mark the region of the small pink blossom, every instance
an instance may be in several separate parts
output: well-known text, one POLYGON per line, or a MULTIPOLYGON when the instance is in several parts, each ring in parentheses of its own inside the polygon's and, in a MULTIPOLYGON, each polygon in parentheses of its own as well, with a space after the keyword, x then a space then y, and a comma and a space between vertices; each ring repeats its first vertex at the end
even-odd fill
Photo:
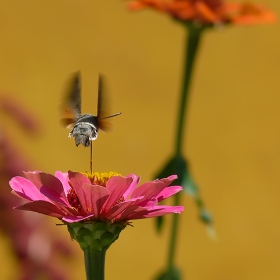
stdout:
POLYGON ((182 186, 169 186, 178 176, 173 175, 163 179, 147 182, 137 187, 140 177, 133 174, 124 177, 115 173, 101 173, 85 174, 70 171, 66 174, 58 171, 53 175, 37 171, 32 172, 23 172, 26 178, 18 176, 11 179, 10 184, 13 193, 28 201, 29 202, 14 208, 17 209, 36 212, 57 218, 68 223, 84 221, 109 221, 113 223, 122 222, 127 222, 131 220, 138 219, 155 217, 173 213, 181 213, 185 208, 181 206, 174 206, 158 205, 159 202, 173 195, 182 190, 182 186))

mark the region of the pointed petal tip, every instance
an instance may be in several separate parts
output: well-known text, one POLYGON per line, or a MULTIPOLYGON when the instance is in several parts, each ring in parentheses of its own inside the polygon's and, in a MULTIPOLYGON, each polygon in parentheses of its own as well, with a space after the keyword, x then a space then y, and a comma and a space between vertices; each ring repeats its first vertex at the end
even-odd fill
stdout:
POLYGON ((168 176, 167 179, 172 180, 178 179, 178 176, 175 174, 168 176))
POLYGON ((33 174, 44 173, 44 172, 37 170, 33 170, 35 171, 22 171, 24 175, 27 174, 33 174))

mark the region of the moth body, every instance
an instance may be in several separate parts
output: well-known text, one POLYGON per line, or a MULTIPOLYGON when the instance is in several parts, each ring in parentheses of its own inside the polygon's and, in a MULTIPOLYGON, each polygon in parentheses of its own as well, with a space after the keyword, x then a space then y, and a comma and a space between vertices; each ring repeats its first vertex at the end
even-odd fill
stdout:
POLYGON ((98 135, 98 121, 97 117, 90 114, 84 114, 77 120, 72 130, 70 131, 69 136, 70 138, 73 137, 75 138, 75 143, 77 147, 81 144, 86 147, 90 146, 90 141, 92 141, 96 139, 98 135))

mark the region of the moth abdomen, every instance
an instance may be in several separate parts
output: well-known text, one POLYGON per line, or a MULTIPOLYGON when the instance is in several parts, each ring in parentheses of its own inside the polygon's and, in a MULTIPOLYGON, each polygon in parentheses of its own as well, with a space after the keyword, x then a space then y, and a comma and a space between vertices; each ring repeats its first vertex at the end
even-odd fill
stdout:
POLYGON ((97 118, 94 116, 89 114, 85 114, 80 117, 75 124, 73 128, 69 134, 69 138, 74 137, 75 139, 76 146, 79 146, 80 143, 86 147, 90 145, 90 141, 92 141, 96 139, 98 135, 98 125, 97 118))

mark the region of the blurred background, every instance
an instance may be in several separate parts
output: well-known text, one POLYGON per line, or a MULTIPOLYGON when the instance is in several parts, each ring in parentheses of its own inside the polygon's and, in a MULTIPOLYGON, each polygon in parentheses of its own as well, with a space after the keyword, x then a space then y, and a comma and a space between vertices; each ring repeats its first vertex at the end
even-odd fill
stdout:
MULTIPOLYGON (((124 175, 132 173, 141 175, 142 182, 152 179, 172 153, 180 87, 185 34, 185 30, 167 16, 150 10, 134 13, 127 11, 125 1, 115 0, 59 0, 11 0, 0 2, 0 96, 12 98, 23 106, 39 126, 36 133, 25 133, 10 115, 0 110, 1 124, 1 136, 4 131, 17 153, 27 159, 32 169, 53 173, 57 170, 87 171, 89 167, 89 149, 82 147, 75 148, 74 139, 68 139, 69 131, 60 126, 58 107, 62 100, 70 73, 80 70, 82 75, 82 112, 96 114, 98 73, 104 73, 107 78, 112 113, 121 111, 122 115, 112 120, 115 129, 110 133, 101 133, 93 145, 94 158, 93 165, 95 171, 115 171, 124 175)), ((280 228, 278 220, 280 212, 280 58, 280 24, 244 27, 231 26, 205 32, 196 63, 192 86, 188 125, 186 132, 185 154, 190 162, 190 167, 207 207, 213 215, 218 239, 214 241, 207 236, 205 227, 198 219, 197 210, 192 199, 185 195, 177 255, 177 264, 184 272, 184 279, 243 280, 280 279, 280 228)), ((155 231, 153 219, 135 222, 120 234, 120 239, 107 251, 106 279, 150 279, 165 266, 169 231, 159 236, 155 231)), ((73 254, 61 260, 61 268, 69 273, 68 280, 85 279, 83 257, 78 245, 71 240, 65 227, 55 225, 60 221, 47 217, 45 223, 52 237, 62 238, 73 254)), ((0 243, 1 279, 17 279, 19 265, 12 252, 10 236, 2 230, 0 243)), ((280 15, 280 2, 276 0, 262 0, 265 5, 280 15)), ((0 185, 10 191, 8 183, 0 185)), ((2 160, 0 165, 5 166, 6 161, 2 160)))

